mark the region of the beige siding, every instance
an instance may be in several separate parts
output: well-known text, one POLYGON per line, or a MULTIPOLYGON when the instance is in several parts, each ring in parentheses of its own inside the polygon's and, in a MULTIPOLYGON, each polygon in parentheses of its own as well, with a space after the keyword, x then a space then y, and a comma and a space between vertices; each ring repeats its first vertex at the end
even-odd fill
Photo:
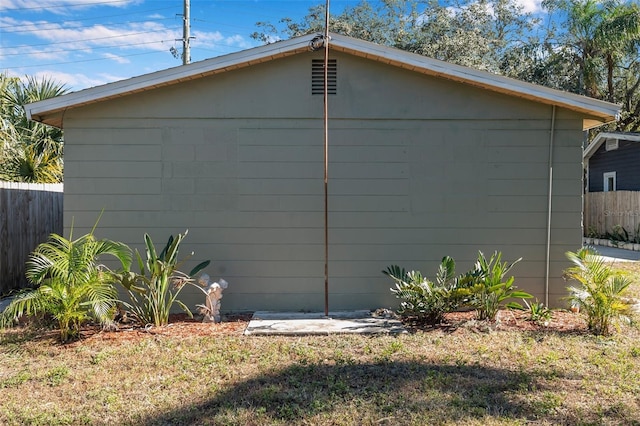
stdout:
MULTIPOLYGON (((310 61, 314 54, 309 53, 67 112, 65 116, 65 226, 74 218, 76 228, 87 231, 104 208, 98 234, 140 248, 144 231, 160 244, 171 234, 189 229, 183 252, 196 252, 190 264, 211 258, 208 274, 231 282, 223 300, 223 310, 281 309, 323 309, 323 197, 322 96, 310 95, 310 61)), ((503 250, 505 260, 524 259, 513 271, 520 286, 542 298, 544 286, 551 107, 338 54, 338 95, 330 97, 330 163, 329 174, 330 304, 332 309, 375 308, 397 304, 389 291, 391 283, 379 272, 393 262, 432 275, 444 254, 456 258, 460 272, 470 267, 479 251, 503 250)), ((555 135, 551 267, 551 296, 554 301, 564 295, 564 252, 578 247, 581 240, 581 116, 558 109, 555 135)), ((187 289, 185 301, 192 306, 200 302, 201 294, 187 289)))

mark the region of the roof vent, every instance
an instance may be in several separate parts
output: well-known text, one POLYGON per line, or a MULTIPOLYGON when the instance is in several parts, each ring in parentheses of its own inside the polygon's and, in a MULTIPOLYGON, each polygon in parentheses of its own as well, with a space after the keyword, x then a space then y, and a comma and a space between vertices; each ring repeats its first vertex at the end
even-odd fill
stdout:
POLYGON ((605 147, 606 151, 609 151, 618 149, 619 144, 617 143, 619 142, 618 139, 608 139, 607 138, 605 147))
MULTIPOLYGON (((324 59, 312 59, 312 95, 324 95, 324 59)), ((328 72, 327 91, 329 95, 337 95, 337 59, 328 59, 328 72)))

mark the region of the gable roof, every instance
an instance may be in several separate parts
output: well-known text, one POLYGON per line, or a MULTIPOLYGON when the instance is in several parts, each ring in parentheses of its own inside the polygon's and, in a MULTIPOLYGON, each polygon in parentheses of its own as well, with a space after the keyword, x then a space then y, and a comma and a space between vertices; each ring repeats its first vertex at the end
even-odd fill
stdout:
POLYGON ((597 135, 589 145, 585 148, 583 156, 584 159, 587 160, 594 154, 605 141, 610 140, 620 140, 636 142, 640 142, 640 133, 622 132, 602 132, 597 135))
MULTIPOLYGON (((437 60, 420 55, 332 33, 329 46, 333 50, 343 52, 417 72, 483 88, 487 90, 523 98, 576 111, 586 115, 582 126, 586 129, 616 120, 620 107, 615 104, 549 88, 486 72, 437 60)), ((66 110, 186 81, 200 78, 308 51, 310 42, 317 35, 311 34, 201 61, 79 91, 26 105, 25 110, 29 119, 62 128, 64 124, 63 117, 66 110)))

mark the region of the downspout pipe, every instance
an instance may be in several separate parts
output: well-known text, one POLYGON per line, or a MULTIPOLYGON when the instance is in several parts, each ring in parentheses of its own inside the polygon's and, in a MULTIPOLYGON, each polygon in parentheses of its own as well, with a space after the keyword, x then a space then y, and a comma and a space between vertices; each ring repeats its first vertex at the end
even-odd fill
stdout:
POLYGON ((552 110, 549 143, 549 152, 548 193, 547 220, 546 250, 545 267, 546 268, 545 275, 545 293, 544 298, 546 306, 549 306, 549 289, 550 267, 551 228, 552 212, 553 182, 553 154, 555 130, 556 106, 552 105, 552 110))
POLYGON ((328 134, 329 130, 328 105, 328 77, 329 55, 329 11, 330 1, 326 0, 325 11, 324 55, 324 90, 323 94, 324 118, 323 126, 324 130, 324 244, 325 255, 324 276, 324 314, 327 318, 329 314, 329 238, 328 229, 329 225, 328 214, 328 173, 329 151, 329 138, 328 134))

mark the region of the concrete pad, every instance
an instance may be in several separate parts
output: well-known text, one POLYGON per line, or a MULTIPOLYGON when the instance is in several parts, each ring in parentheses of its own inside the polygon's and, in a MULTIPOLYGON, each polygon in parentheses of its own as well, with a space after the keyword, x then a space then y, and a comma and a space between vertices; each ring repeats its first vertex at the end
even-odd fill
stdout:
POLYGON ((370 311, 364 310, 360 311, 347 311, 329 312, 329 317, 321 313, 284 312, 258 311, 254 313, 243 335, 292 335, 297 336, 312 335, 347 334, 395 334, 407 332, 402 323, 396 319, 373 315, 370 311))
POLYGON ((603 246, 596 245, 592 245, 592 246, 604 260, 612 262, 629 262, 636 261, 640 260, 640 252, 636 251, 619 248, 603 246))

